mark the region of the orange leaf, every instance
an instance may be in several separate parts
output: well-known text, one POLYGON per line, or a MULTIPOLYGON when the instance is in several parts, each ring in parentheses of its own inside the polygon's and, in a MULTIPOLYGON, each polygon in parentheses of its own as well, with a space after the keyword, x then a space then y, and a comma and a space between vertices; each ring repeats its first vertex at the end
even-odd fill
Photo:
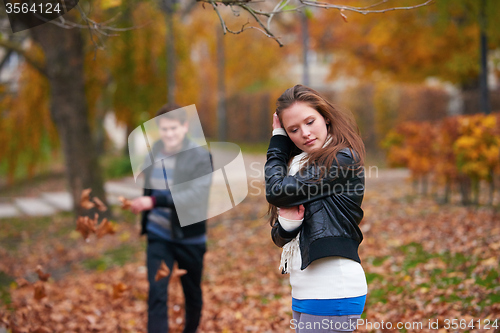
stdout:
POLYGON ((121 208, 124 209, 129 209, 131 206, 131 200, 124 198, 126 197, 121 196, 118 198, 121 203, 122 203, 121 208))
POLYGON ((16 281, 15 281, 19 289, 20 288, 30 285, 29 284, 29 283, 26 279, 22 278, 18 278, 20 279, 16 279, 16 281))
POLYGON ((155 278, 155 281, 159 281, 161 279, 166 277, 170 274, 170 270, 164 261, 162 259, 162 261, 158 270, 157 271, 155 278))
POLYGON ((78 217, 76 231, 79 231, 82 235, 86 241, 89 237, 90 233, 94 233, 96 230, 96 225, 98 216, 96 213, 94 219, 90 219, 87 216, 83 217, 82 216, 78 217))
POLYGON ((36 274, 37 272, 38 276, 41 281, 47 281, 51 274, 49 273, 44 273, 41 265, 37 265, 36 270, 36 274))
POLYGON ((77 219, 77 224, 76 231, 79 231, 82 235, 82 237, 86 240, 88 239, 90 232, 87 225, 85 221, 85 217, 79 216, 77 219))
POLYGON ((39 281, 34 284, 34 297, 36 300, 40 300, 45 297, 47 296, 45 291, 45 287, 43 283, 39 281))
POLYGON ((108 209, 107 207, 99 198, 95 197, 94 196, 93 200, 96 205, 98 210, 101 211, 106 211, 108 209))
POLYGON ((116 284, 113 284, 113 298, 115 299, 121 297, 125 291, 129 289, 124 283, 120 282, 116 284))
POLYGON ((90 209, 94 207, 95 205, 94 203, 90 201, 90 194, 91 190, 89 187, 88 189, 84 189, 81 194, 80 206, 85 209, 90 209))
POLYGON ((115 227, 113 223, 104 218, 97 228, 96 233, 97 238, 101 238, 107 234, 114 234, 115 232, 115 227))
POLYGON ((172 274, 172 278, 175 278, 180 277, 186 274, 187 274, 187 270, 183 269, 175 269, 172 274))

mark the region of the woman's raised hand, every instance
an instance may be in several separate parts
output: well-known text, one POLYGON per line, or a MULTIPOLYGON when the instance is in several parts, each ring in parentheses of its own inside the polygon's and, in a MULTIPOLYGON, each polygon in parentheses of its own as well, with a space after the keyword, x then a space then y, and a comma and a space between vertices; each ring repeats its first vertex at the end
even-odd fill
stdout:
POLYGON ((302 220, 304 216, 304 213, 305 209, 303 205, 297 205, 299 206, 289 207, 280 207, 279 210, 279 215, 285 218, 292 220, 302 220))
POLYGON ((273 115, 273 122, 272 127, 273 125, 273 130, 278 128, 282 128, 281 124, 277 115, 276 112, 273 115))

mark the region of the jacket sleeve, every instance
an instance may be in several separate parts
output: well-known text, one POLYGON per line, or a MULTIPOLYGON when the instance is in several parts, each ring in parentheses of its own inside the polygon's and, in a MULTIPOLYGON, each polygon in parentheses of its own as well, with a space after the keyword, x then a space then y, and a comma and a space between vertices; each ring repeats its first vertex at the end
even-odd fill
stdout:
POLYGON ((288 207, 295 206, 319 199, 337 193, 339 193, 349 188, 348 178, 347 174, 354 171, 349 171, 344 167, 350 165, 354 162, 348 153, 340 151, 337 155, 338 164, 334 161, 331 168, 327 172, 326 177, 319 181, 320 169, 316 167, 309 166, 305 172, 299 172, 293 176, 287 175, 287 164, 293 144, 291 140, 287 137, 279 135, 275 135, 271 139, 270 145, 267 154, 267 161, 265 167, 266 199, 270 203, 279 207, 288 207))
POLYGON ((172 208, 175 206, 174 205, 171 192, 170 191, 166 191, 162 194, 158 194, 151 196, 155 198, 156 204, 155 202, 155 207, 163 207, 172 208))
POLYGON ((291 231, 287 231, 282 227, 278 221, 279 220, 276 220, 271 230, 271 236, 273 241, 278 247, 282 247, 287 243, 294 239, 302 228, 300 227, 296 229, 291 231))

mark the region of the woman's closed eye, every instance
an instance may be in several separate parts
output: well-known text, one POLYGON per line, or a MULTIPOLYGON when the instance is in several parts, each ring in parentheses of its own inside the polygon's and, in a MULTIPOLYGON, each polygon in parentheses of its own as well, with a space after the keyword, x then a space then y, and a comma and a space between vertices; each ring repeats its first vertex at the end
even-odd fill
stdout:
MULTIPOLYGON (((307 125, 311 125, 313 124, 315 120, 313 119, 306 123, 307 125)), ((298 129, 296 128, 289 131, 292 133, 298 132, 297 131, 298 129)))

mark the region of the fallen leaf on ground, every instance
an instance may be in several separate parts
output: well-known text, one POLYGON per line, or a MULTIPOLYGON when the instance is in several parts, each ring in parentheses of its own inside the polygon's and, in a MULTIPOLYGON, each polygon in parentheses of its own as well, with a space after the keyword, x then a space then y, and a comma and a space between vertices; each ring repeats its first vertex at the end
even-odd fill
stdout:
POLYGON ((34 284, 34 297, 36 300, 40 300, 45 297, 47 296, 45 291, 45 287, 43 283, 39 281, 34 284))
POLYGON ((29 285, 29 283, 26 279, 22 278, 19 278, 15 280, 16 284, 17 284, 18 288, 21 288, 29 285))
POLYGON ((124 283, 120 282, 116 284, 113 284, 113 298, 115 299, 121 297, 125 291, 129 289, 124 283))

